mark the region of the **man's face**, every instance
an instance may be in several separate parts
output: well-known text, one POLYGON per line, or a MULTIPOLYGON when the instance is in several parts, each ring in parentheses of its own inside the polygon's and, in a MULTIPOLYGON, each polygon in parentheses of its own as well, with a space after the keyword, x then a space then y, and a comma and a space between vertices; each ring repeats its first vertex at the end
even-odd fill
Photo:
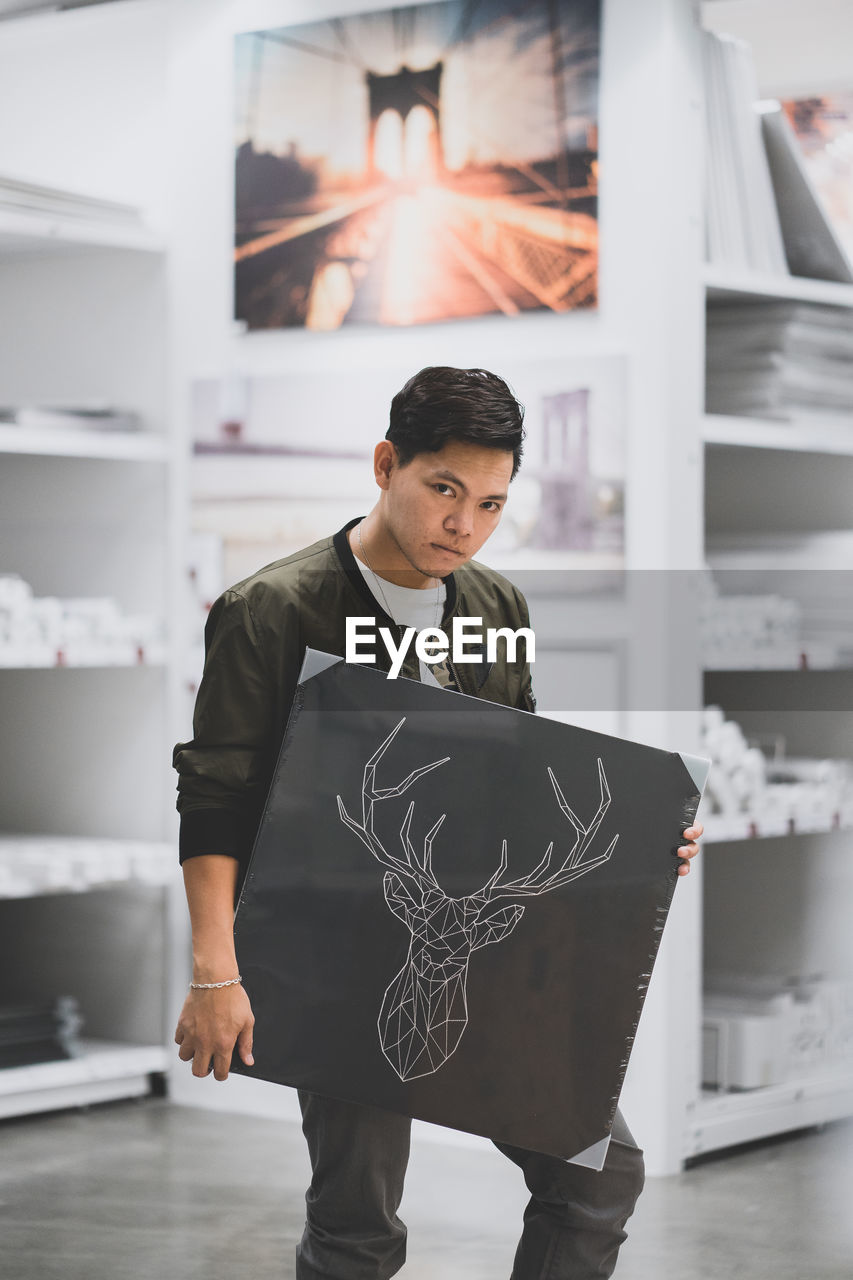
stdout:
POLYGON ((426 577, 444 577, 476 555, 498 524, 507 496, 513 464, 513 452, 464 442, 451 442, 437 452, 417 454, 406 466, 400 466, 393 446, 383 442, 393 452, 389 455, 390 467, 380 484, 384 491, 381 505, 385 532, 410 566, 426 577))

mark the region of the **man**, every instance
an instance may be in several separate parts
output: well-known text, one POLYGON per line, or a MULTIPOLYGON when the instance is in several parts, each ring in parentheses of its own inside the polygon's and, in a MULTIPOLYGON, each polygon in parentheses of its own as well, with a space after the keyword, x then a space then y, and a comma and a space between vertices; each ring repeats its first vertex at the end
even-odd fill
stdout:
MULTIPOLYGON (((216 600, 206 626, 206 662, 195 711, 193 740, 175 746, 181 820, 181 854, 193 934, 193 983, 175 1031, 181 1060, 193 1062, 193 1075, 227 1079, 233 1052, 251 1066, 253 1014, 239 979, 233 934, 234 907, 268 788, 306 646, 343 655, 346 618, 369 615, 401 636, 405 626, 447 628, 453 616, 482 617, 484 628, 528 626, 527 604, 512 583, 472 560, 499 522, 522 453, 523 411, 502 379, 485 371, 439 367, 422 370, 393 398, 388 434, 374 449, 374 475, 381 494, 373 510, 332 537, 256 572, 216 600)), ((405 1259, 405 1228, 397 1216, 408 1157, 410 1122, 405 1116, 299 1092, 312 1166, 305 1231, 297 1252, 297 1280, 384 1280, 398 1271, 405 1259)), ((513 1270, 513 1280, 582 1280, 611 1275, 627 1221, 643 1183, 642 1156, 618 1112, 605 1166, 600 1174, 551 1157, 498 1144, 522 1170, 531 1194, 513 1270)), ((535 706, 527 660, 427 665, 408 653, 400 673, 531 712, 535 706)), ((687 874, 702 827, 686 829, 679 874, 687 874)), ((390 656, 377 647, 377 664, 389 669, 390 656)))

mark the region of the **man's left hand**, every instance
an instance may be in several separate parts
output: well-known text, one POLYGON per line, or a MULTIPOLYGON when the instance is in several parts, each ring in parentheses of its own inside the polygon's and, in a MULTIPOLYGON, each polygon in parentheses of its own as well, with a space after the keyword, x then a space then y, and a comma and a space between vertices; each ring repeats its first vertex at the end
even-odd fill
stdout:
POLYGON ((686 876, 690 870, 690 860, 698 854, 699 850, 698 842, 704 831, 703 824, 696 824, 684 830, 683 835, 688 843, 678 848, 677 853, 684 861, 678 865, 678 876, 686 876))

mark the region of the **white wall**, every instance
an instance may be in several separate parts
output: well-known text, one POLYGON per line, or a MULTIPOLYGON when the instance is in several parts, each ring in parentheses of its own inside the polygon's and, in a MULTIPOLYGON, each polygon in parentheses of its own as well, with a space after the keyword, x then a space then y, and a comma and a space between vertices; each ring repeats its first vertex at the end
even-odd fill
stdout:
POLYGON ((168 103, 166 94, 167 0, 125 0, 121 3, 3 22, 0 35, 0 174, 140 206, 161 224, 164 192, 163 150, 168 134, 168 103))
POLYGON ((712 30, 741 37, 751 45, 756 62, 760 89, 764 96, 790 96, 807 95, 838 89, 850 91, 853 80, 853 7, 849 0, 705 0, 702 9, 704 25, 712 30))

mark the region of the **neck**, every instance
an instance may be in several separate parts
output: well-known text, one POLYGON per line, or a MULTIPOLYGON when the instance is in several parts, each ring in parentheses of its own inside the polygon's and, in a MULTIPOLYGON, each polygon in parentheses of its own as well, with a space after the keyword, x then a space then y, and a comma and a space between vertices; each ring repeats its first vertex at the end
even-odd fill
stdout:
POLYGON ((364 520, 349 531, 348 538, 353 555, 378 577, 395 585, 418 589, 439 589, 442 580, 424 574, 413 566, 405 557, 396 542, 383 526, 375 508, 364 520))

